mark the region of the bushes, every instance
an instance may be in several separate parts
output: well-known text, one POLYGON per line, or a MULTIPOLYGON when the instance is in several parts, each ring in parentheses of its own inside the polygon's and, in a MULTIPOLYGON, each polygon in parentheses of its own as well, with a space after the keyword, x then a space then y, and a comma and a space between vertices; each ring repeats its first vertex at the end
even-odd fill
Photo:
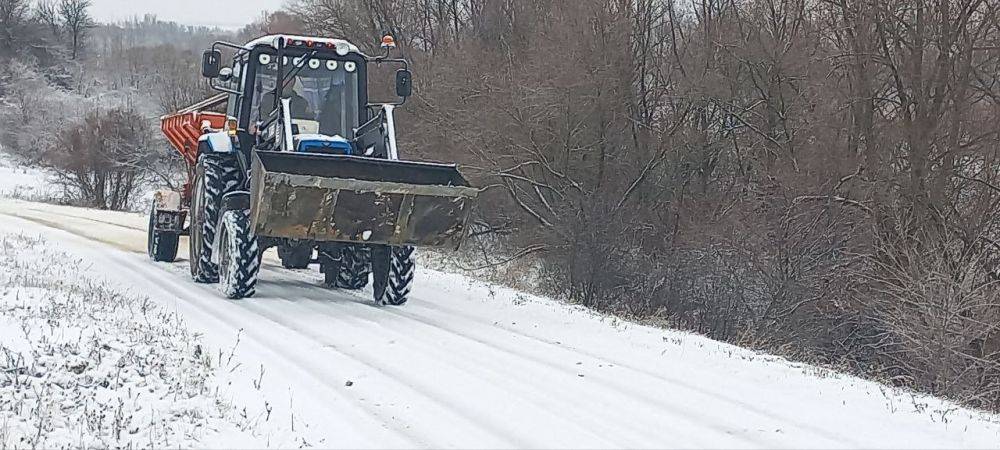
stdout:
POLYGON ((838 366, 1000 410, 996 329, 1000 243, 1000 181, 999 84, 994 82, 1000 66, 1000 24, 990 3, 944 0, 924 2, 857 0, 831 2, 706 1, 693 6, 669 0, 612 1, 585 0, 563 9, 558 2, 458 1, 399 2, 336 0, 297 0, 291 10, 310 33, 340 35, 367 45, 379 31, 392 31, 415 66, 416 95, 400 113, 401 147, 407 157, 459 161, 485 190, 477 220, 491 248, 504 241, 508 255, 536 257, 550 292, 597 309, 664 321, 720 339, 838 366))
POLYGON ((43 154, 43 165, 55 173, 59 182, 75 196, 78 203, 100 209, 126 210, 130 208, 137 190, 150 176, 152 164, 157 160, 150 148, 152 132, 146 121, 132 110, 117 108, 105 112, 99 110, 88 114, 81 124, 72 126, 57 135, 55 145, 43 154))
POLYGON ((103 106, 99 99, 87 97, 53 86, 31 66, 15 62, 5 79, 8 106, 0 109, 0 119, 8 125, 0 134, 4 146, 30 164, 46 169, 54 175, 54 181, 65 190, 63 201, 84 206, 119 210, 132 208, 136 191, 155 176, 155 169, 161 165, 162 154, 158 153, 156 136, 148 118, 129 106, 103 106))
POLYGON ((30 164, 50 169, 65 192, 61 201, 100 208, 133 209, 138 192, 149 188, 149 183, 178 187, 182 162, 155 127, 159 116, 208 97, 209 89, 198 71, 198 55, 204 46, 219 38, 219 31, 160 22, 151 17, 115 25, 93 25, 87 13, 88 1, 39 2, 33 14, 17 16, 19 39, 32 42, 31 46, 19 45, 0 52, 0 124, 0 145, 30 164))
POLYGON ((875 252, 868 260, 869 266, 859 272, 866 294, 858 299, 869 313, 876 332, 863 343, 872 348, 889 376, 900 384, 927 389, 936 394, 968 400, 974 404, 996 408, 1000 401, 1000 283, 987 260, 993 253, 979 242, 966 240, 948 229, 923 228, 914 243, 891 229, 879 233, 875 252))
POLYGON ((55 86, 34 66, 14 61, 2 75, 0 83, 6 87, 5 107, 0 108, 0 119, 7 125, 0 134, 4 147, 32 165, 47 169, 64 191, 64 202, 104 209, 129 209, 132 205, 136 191, 153 176, 153 169, 160 163, 149 119, 129 106, 104 106, 100 98, 87 97, 55 86))

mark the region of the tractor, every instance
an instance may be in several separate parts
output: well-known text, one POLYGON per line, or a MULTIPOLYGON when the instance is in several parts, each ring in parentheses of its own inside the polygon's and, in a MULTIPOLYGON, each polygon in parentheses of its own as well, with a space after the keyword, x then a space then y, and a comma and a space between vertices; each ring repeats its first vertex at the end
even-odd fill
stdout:
POLYGON ((217 41, 203 55, 201 73, 220 94, 160 119, 162 132, 187 163, 187 181, 180 191, 162 190, 155 192, 149 218, 148 255, 155 261, 174 262, 182 235, 188 235, 190 273, 196 283, 218 283, 227 298, 238 299, 254 295, 264 251, 275 246, 283 268, 304 269, 317 264, 327 287, 358 290, 371 283, 377 305, 404 305, 414 280, 414 248, 457 249, 465 239, 470 211, 479 192, 463 177, 456 165, 401 160, 396 138, 394 112, 412 93, 412 76, 406 59, 390 57, 395 44, 391 36, 383 37, 381 55, 369 56, 346 40, 271 34, 240 45, 217 41), (386 102, 369 103, 369 68, 385 66, 396 71, 383 82, 395 85, 395 97, 386 102))

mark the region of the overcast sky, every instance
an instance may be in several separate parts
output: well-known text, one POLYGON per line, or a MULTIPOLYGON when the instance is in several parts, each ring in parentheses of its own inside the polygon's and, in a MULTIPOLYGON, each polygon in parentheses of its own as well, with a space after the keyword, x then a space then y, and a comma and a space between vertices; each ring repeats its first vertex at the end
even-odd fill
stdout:
POLYGON ((113 22, 147 14, 154 14, 161 20, 193 25, 217 26, 228 28, 238 28, 259 17, 262 11, 274 11, 281 7, 283 0, 93 0, 91 11, 94 17, 101 22, 113 22))

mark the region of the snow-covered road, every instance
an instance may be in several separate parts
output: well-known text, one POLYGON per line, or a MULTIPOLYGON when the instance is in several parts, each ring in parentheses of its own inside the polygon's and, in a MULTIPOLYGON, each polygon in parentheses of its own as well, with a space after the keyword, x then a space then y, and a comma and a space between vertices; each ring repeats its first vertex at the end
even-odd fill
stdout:
POLYGON ((870 382, 758 354, 693 335, 624 323, 574 307, 440 272, 420 270, 411 302, 402 308, 373 307, 369 293, 326 290, 315 272, 283 270, 269 254, 255 298, 237 301, 227 300, 211 285, 193 284, 188 274, 184 241, 179 263, 152 263, 145 255, 145 217, 0 199, 0 231, 39 235, 87 261, 112 284, 177 310, 215 352, 234 355, 227 396, 259 424, 254 431, 278 447, 305 444, 322 447, 705 447, 746 448, 1000 447, 1000 427, 993 418, 935 399, 899 392, 870 382))

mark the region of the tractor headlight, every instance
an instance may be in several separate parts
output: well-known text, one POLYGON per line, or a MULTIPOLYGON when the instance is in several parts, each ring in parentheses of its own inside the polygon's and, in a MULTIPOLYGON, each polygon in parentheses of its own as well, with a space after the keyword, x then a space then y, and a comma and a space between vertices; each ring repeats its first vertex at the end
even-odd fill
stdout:
POLYGON ((346 56, 350 51, 350 45, 345 42, 338 42, 335 47, 335 52, 340 56, 346 56))

